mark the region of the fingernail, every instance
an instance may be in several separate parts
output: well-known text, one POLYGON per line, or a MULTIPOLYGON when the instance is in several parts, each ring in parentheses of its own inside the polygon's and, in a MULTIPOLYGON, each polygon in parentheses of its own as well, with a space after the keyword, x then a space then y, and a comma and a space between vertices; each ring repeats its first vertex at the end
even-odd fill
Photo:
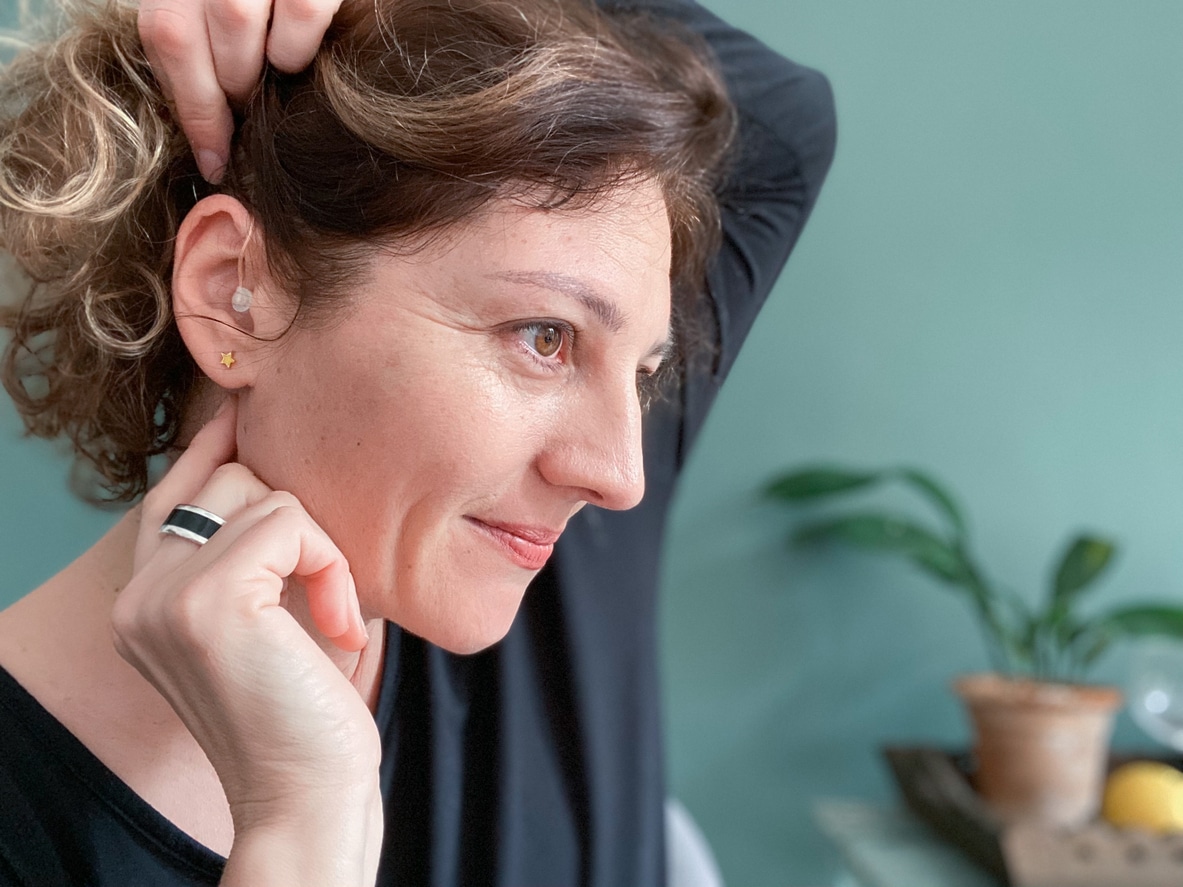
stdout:
POLYGON ((202 175, 208 182, 215 185, 220 183, 224 175, 227 164, 227 158, 210 149, 201 149, 196 152, 197 164, 202 175))

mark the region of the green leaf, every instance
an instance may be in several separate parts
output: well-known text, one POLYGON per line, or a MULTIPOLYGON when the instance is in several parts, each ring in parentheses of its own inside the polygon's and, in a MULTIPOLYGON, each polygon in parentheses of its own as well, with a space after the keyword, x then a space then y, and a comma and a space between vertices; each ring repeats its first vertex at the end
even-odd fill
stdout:
POLYGON ((1087 669, 1092 666, 1099 657, 1108 649, 1111 638, 1103 634, 1098 634, 1084 650, 1079 656, 1082 669, 1087 669))
POLYGON ((1071 659, 1079 665, 1079 670, 1083 672, 1093 665, 1098 658, 1107 650, 1116 636, 1114 632, 1107 629, 1105 625, 1094 621, 1090 624, 1077 627, 1072 633, 1067 644, 1067 651, 1071 659))
POLYGON ((986 593, 989 599, 988 605, 994 614, 994 624, 987 629, 987 633, 993 632, 1011 668, 1029 672, 1034 665, 1037 630, 1037 621, 1024 600, 1010 588, 999 588, 986 593))
POLYGON ((1082 535, 1072 541, 1059 564, 1054 581, 1052 603, 1052 610, 1066 611, 1073 599, 1103 571, 1111 561, 1115 551, 1114 545, 1108 541, 1097 537, 1082 535))
POLYGON ((1101 616, 1095 622, 1098 628, 1114 635, 1132 637, 1156 635, 1183 638, 1183 608, 1165 604, 1132 606, 1118 609, 1101 616))
POLYGON ((930 499, 936 506, 949 520, 958 538, 964 538, 966 531, 966 523, 954 497, 932 478, 916 469, 905 468, 899 470, 899 476, 911 484, 930 499))
POLYGON ((888 515, 874 514, 860 514, 804 526, 793 535, 796 542, 803 543, 832 540, 862 548, 890 552, 909 558, 913 563, 945 582, 964 585, 968 571, 963 557, 957 550, 924 528, 888 515))
POLYGON ((765 496, 791 501, 803 501, 816 499, 865 487, 875 483, 882 479, 882 472, 859 472, 831 467, 816 467, 783 475, 771 481, 765 489, 765 496))

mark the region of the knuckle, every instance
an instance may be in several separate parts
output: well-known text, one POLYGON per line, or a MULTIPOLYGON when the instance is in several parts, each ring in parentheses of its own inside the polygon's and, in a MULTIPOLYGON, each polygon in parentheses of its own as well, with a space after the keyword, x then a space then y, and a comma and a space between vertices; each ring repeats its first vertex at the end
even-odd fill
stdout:
POLYGON ((211 607, 216 607, 213 589, 198 577, 178 587, 170 597, 162 613, 162 624, 159 633, 169 638, 173 646, 180 648, 200 648, 206 646, 207 635, 209 631, 211 607))
POLYGON ((307 518, 302 508, 297 505, 289 504, 284 504, 272 507, 265 520, 275 531, 287 534, 298 532, 301 526, 307 522, 307 518))
POLYGON ((335 5, 331 5, 323 0, 288 0, 284 5, 284 15, 294 22, 301 25, 316 24, 329 21, 335 9, 335 5))
POLYGON ((216 153, 225 153, 230 140, 230 131, 233 124, 227 121, 231 113, 222 94, 214 94, 210 96, 195 96, 192 101, 177 95, 174 105, 186 136, 195 151, 205 148, 212 150, 216 153))
POLYGON ((208 15, 226 30, 240 30, 256 23, 264 19, 266 14, 266 7, 255 0, 218 0, 209 6, 208 15))
POLYGON ((122 657, 127 658, 131 648, 130 643, 138 624, 136 608, 130 605, 126 596, 121 595, 116 601, 112 610, 110 625, 116 648, 122 657))
POLYGON ((237 463, 225 463, 216 467, 211 475, 210 480, 206 486, 208 487, 218 484, 234 483, 235 479, 241 476, 239 467, 237 463))
POLYGON ((185 131, 191 137, 214 130, 218 126, 220 115, 216 102, 217 96, 203 96, 190 92, 188 87, 174 88, 174 105, 178 114, 182 118, 185 131))
POLYGON ((222 485, 238 487, 247 486, 253 486, 261 483, 252 470, 237 462, 229 462, 218 466, 213 472, 207 488, 217 485, 222 485))
POLYGON ((188 48, 192 43, 194 24, 192 14, 185 5, 166 3, 145 3, 140 9, 137 20, 138 30, 142 42, 165 59, 174 59, 185 56, 188 48))
POLYGON ((170 605, 167 609, 167 616, 170 622, 177 627, 184 628, 195 624, 198 620, 205 607, 208 596, 205 589, 200 581, 190 581, 180 586, 170 600, 170 605))
POLYGON ((296 496, 286 491, 279 490, 270 492, 266 498, 266 505, 272 513, 285 518, 296 516, 303 516, 305 512, 302 505, 296 496))
POLYGON ((135 666, 139 660, 137 649, 128 630, 129 626, 124 621, 113 618, 111 622, 111 637, 115 650, 121 658, 135 666))

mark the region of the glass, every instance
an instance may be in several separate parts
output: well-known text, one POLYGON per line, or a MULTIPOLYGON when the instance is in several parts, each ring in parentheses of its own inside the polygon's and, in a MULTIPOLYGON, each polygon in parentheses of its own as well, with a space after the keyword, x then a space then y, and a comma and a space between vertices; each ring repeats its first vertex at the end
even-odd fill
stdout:
POLYGON ((1135 721, 1149 736, 1183 753, 1183 642, 1164 639, 1150 639, 1134 645, 1129 663, 1128 709, 1135 721))

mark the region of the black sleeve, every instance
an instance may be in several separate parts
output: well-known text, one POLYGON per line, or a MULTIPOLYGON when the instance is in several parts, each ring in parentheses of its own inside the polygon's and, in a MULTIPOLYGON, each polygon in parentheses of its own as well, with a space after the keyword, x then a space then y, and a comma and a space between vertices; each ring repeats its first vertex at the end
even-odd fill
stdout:
POLYGON ((789 62, 688 0, 600 0, 606 4, 678 19, 706 38, 719 60, 740 117, 740 152, 723 192, 725 244, 709 280, 717 324, 718 360, 686 380, 680 396, 656 401, 645 422, 645 499, 627 512, 585 508, 572 518, 551 560, 534 581, 507 636, 490 650, 471 657, 453 656, 402 634, 403 653, 383 678, 393 683, 388 751, 383 760, 389 823, 385 848, 391 871, 402 864, 397 857, 465 860, 444 870, 484 873, 495 860, 498 884, 579 884, 589 887, 664 884, 665 796, 657 642, 657 594, 666 517, 685 451, 813 207, 833 151, 834 119, 829 87, 822 76, 789 62), (420 840, 424 809, 433 811, 430 848, 420 840), (460 777, 435 777, 455 772, 454 760, 465 762, 460 777))
POLYGON ((683 457, 792 249, 816 201, 834 154, 836 134, 834 102, 829 84, 823 74, 782 57, 750 35, 736 29, 691 0, 605 0, 606 9, 636 10, 681 22, 707 40, 720 66, 731 98, 738 111, 739 132, 735 158, 721 194, 724 242, 708 279, 714 313, 718 351, 710 377, 689 378, 683 390, 683 457))

